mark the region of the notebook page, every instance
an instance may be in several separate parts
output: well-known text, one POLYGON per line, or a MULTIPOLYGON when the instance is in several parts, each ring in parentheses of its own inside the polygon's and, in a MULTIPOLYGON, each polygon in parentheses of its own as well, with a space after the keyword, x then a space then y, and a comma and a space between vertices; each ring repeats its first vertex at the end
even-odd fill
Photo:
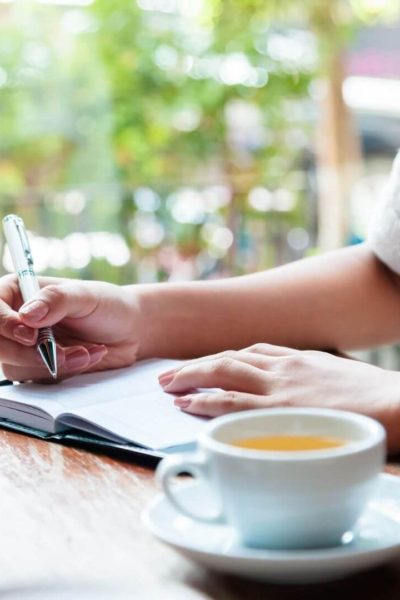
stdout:
POLYGON ((157 377, 160 373, 179 364, 179 361, 156 359, 140 362, 130 367, 120 369, 80 375, 64 380, 55 384, 45 384, 29 383, 13 386, 6 386, 0 389, 0 404, 10 406, 10 402, 41 409, 46 412, 54 418, 58 417, 62 412, 75 412, 75 409, 109 401, 116 398, 120 394, 138 394, 159 388, 157 377))
POLYGON ((204 426, 204 419, 184 413, 174 406, 172 396, 163 392, 159 385, 157 377, 160 373, 179 364, 179 361, 161 360, 149 360, 127 368, 77 376, 54 385, 26 384, 19 386, 11 386, 0 391, 2 398, 15 401, 21 404, 40 408, 56 418, 62 415, 60 422, 113 439, 123 439, 156 449, 193 441, 197 433, 204 426))
POLYGON ((154 449, 160 449, 175 445, 186 444, 195 440, 200 429, 204 427, 205 419, 188 414, 175 407, 171 396, 160 391, 149 391, 139 394, 121 396, 113 401, 75 410, 72 421, 67 414, 61 416, 62 423, 118 441, 124 440, 133 442, 154 449), (96 423, 96 428, 91 427, 92 423, 96 423))

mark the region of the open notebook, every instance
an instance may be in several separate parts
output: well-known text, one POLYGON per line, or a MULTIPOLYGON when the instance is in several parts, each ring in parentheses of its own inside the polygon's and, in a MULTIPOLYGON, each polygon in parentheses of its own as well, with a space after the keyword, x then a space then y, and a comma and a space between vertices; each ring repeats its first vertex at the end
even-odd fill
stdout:
POLYGON ((204 418, 186 414, 174 406, 172 396, 163 392, 159 385, 157 377, 160 373, 176 366, 178 361, 156 359, 141 362, 131 367, 98 373, 79 375, 54 385, 46 385, 29 383, 0 387, 0 425, 14 424, 47 434, 39 437, 55 437, 62 441, 63 435, 68 432, 77 431, 102 439, 118 447, 131 444, 155 451, 160 456, 179 446, 185 447, 195 441, 198 432, 204 425, 204 418))

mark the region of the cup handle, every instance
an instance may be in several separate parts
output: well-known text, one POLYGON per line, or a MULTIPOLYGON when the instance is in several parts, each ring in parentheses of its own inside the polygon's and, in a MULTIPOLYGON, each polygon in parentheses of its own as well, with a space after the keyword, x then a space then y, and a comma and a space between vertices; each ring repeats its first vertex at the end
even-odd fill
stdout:
POLYGON ((223 512, 221 507, 213 514, 204 514, 188 509, 179 499, 175 493, 174 488, 180 486, 175 486, 172 482, 172 478, 183 473, 188 473, 197 479, 209 481, 208 464, 205 457, 200 454, 185 454, 181 455, 172 455, 165 458, 161 461, 157 467, 156 474, 157 481, 162 487, 170 503, 181 513, 195 520, 207 523, 224 523, 223 512))

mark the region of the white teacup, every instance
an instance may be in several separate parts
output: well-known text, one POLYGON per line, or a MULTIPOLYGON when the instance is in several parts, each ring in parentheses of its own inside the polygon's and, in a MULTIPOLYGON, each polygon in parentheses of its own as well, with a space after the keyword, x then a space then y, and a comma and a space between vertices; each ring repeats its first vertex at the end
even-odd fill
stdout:
POLYGON ((372 494, 385 457, 385 432, 383 427, 373 419, 351 412, 313 408, 283 408, 255 410, 236 413, 217 418, 209 422, 198 437, 198 450, 195 454, 173 455, 162 460, 157 469, 157 477, 171 503, 182 513, 196 520, 218 523, 225 522, 234 528, 243 544, 256 547, 281 548, 305 548, 339 545, 344 534, 351 530, 372 494), (245 449, 231 444, 239 439, 279 435, 301 435, 341 438, 343 445, 330 449, 280 451, 245 449), (182 505, 171 478, 183 472, 188 472, 210 484, 218 500, 219 509, 211 515, 206 507, 189 507, 182 505))

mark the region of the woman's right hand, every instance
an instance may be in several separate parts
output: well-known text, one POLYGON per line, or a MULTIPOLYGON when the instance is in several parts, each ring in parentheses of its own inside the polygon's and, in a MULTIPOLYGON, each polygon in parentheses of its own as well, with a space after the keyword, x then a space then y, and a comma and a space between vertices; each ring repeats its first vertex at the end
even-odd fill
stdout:
POLYGON ((135 363, 138 354, 140 334, 138 330, 141 322, 138 298, 132 292, 128 293, 126 288, 102 282, 85 282, 78 280, 47 278, 39 278, 41 290, 35 297, 24 304, 19 289, 17 280, 15 276, 8 275, 0 279, 0 362, 5 376, 14 381, 31 380, 51 380, 49 374, 36 348, 37 332, 40 327, 52 326, 57 344, 58 373, 60 378, 83 372, 122 367, 135 363))

